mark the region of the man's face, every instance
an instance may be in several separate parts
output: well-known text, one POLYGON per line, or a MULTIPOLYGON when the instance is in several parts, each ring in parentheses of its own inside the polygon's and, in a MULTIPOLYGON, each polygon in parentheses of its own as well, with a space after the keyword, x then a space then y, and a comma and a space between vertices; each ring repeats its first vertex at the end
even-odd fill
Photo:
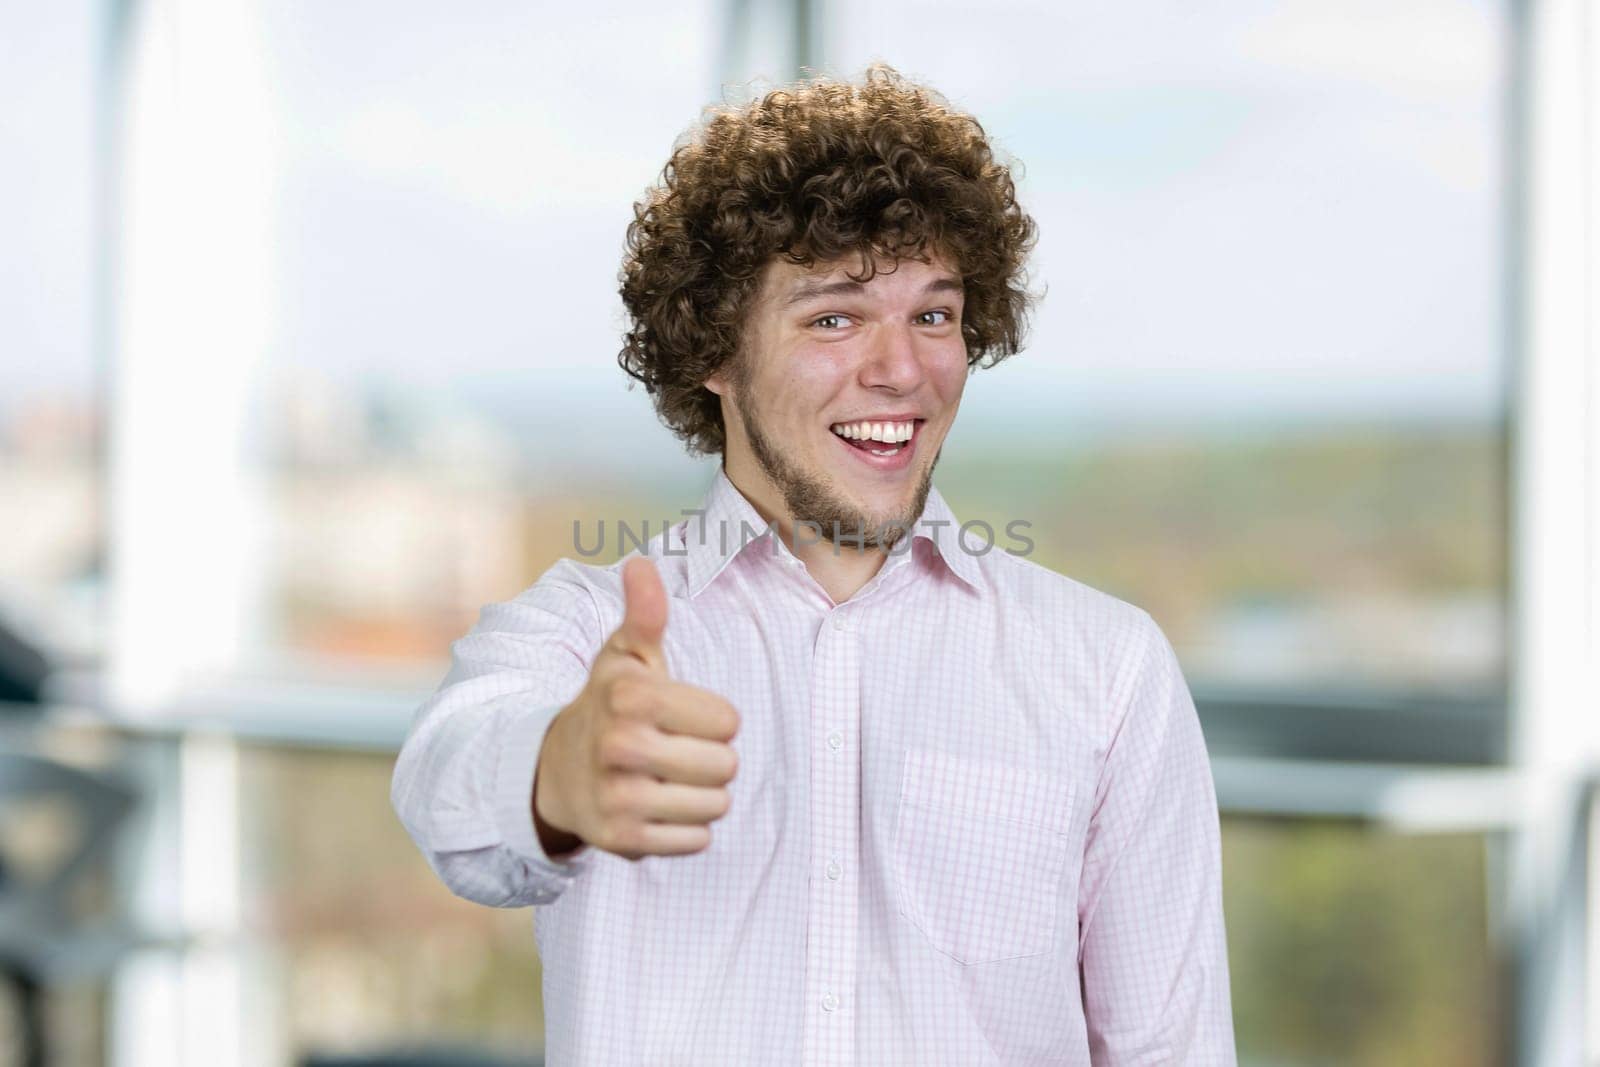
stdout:
POLYGON ((867 283, 852 282, 846 272, 859 269, 859 260, 818 264, 810 271, 777 258, 768 264, 746 323, 743 352, 705 383, 722 398, 727 440, 724 462, 731 475, 788 522, 816 521, 824 538, 833 540, 835 521, 844 535, 865 531, 869 547, 885 524, 897 524, 908 531, 922 511, 942 444, 955 417, 968 372, 967 355, 960 327, 963 303, 960 277, 935 254, 928 263, 910 258, 884 264, 867 283), (902 437, 912 435, 902 443, 863 440, 864 435, 902 437))

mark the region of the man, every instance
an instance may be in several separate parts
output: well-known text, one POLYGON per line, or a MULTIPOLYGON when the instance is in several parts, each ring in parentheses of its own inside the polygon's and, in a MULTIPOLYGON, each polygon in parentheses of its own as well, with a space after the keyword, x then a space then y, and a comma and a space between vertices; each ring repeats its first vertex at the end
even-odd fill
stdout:
POLYGON ((1216 805, 1204 739, 1173 649, 1148 613, 966 533, 930 481, 971 368, 1018 351, 1029 297, 1021 279, 1035 231, 978 124, 886 68, 872 68, 861 85, 814 81, 717 114, 676 154, 631 224, 621 292, 632 323, 619 362, 649 388, 660 416, 693 450, 723 457, 702 508, 611 567, 560 560, 514 601, 487 606, 473 631, 453 644, 453 669, 417 714, 395 770, 392 798, 400 818, 445 884, 463 898, 499 907, 537 905, 549 1062, 556 1064, 1234 1064, 1216 805))

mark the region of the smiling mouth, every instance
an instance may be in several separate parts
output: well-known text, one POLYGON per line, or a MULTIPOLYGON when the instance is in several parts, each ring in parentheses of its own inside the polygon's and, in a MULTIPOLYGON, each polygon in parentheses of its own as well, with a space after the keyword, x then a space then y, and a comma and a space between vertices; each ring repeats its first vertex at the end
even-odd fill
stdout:
POLYGON ((916 418, 896 423, 868 423, 836 424, 830 428, 832 433, 847 445, 860 452, 883 457, 889 457, 912 448, 926 419, 916 418))
POLYGON ((830 431, 849 451, 854 460, 876 474, 899 474, 909 469, 921 438, 925 418, 914 418, 890 423, 880 422, 859 422, 847 424, 832 424, 830 431))

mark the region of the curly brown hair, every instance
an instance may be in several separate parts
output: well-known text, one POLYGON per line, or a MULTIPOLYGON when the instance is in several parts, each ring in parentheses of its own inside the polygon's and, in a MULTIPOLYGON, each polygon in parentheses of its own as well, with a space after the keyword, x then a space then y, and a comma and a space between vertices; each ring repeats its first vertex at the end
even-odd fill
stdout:
POLYGON ((674 152, 646 196, 635 204, 619 281, 630 324, 617 363, 648 389, 661 420, 696 454, 721 454, 726 444, 719 397, 702 384, 709 375, 740 357, 741 329, 767 263, 777 255, 808 269, 855 253, 863 265, 851 278, 868 281, 879 259, 926 258, 930 246, 961 275, 965 289, 962 329, 970 366, 992 366, 1020 349, 1034 296, 1026 290, 1025 262, 1036 240, 1035 222, 1017 205, 1010 169, 998 160, 981 125, 927 87, 913 84, 888 65, 874 64, 858 84, 818 78, 773 91, 748 105, 707 109, 708 119, 674 152))

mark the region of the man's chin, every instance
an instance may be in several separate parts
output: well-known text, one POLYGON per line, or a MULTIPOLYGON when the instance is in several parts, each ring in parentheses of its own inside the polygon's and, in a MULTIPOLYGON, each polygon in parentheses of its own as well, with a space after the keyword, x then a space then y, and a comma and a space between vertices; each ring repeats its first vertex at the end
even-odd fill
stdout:
POLYGON ((909 502, 888 509, 880 508, 857 512, 858 518, 848 529, 842 528, 843 533, 856 534, 858 530, 877 538, 886 537, 890 544, 899 536, 909 533, 918 516, 909 512, 909 502))
POLYGON ((881 488, 861 494, 853 503, 862 514, 876 519, 877 524, 894 521, 913 522, 917 516, 911 512, 924 479, 918 474, 906 480, 904 484, 889 489, 881 488))

